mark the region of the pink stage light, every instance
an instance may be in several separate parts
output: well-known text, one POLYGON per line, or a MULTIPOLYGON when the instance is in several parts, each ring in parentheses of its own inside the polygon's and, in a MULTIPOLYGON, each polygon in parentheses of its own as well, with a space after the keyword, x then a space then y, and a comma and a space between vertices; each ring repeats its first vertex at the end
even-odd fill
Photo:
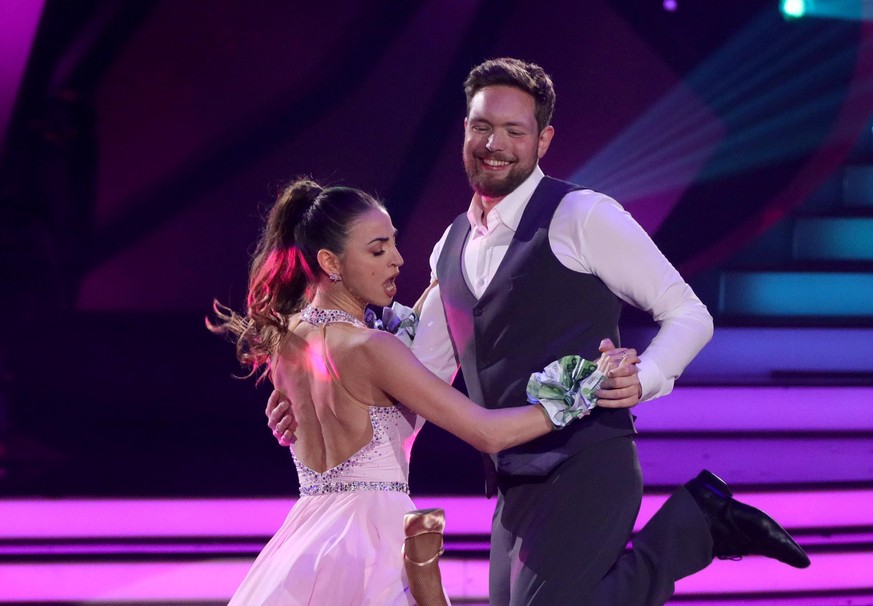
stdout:
MULTIPOLYGON (((821 528, 830 534, 830 529, 844 527, 873 527, 873 490, 836 490, 826 492, 798 491, 771 493, 735 493, 735 498, 761 509, 779 520, 782 525, 790 529, 812 529, 821 528)), ((666 499, 666 495, 644 497, 635 527, 637 531, 647 522, 666 499)))
POLYGON ((678 386, 670 395, 647 407, 643 404, 638 411, 638 427, 642 432, 665 431, 735 431, 746 432, 750 430, 750 415, 754 415, 752 427, 756 431, 818 431, 873 430, 873 387, 774 387, 754 386, 710 387, 678 386), (755 402, 766 402, 766 406, 754 407, 755 402))
MULTIPOLYGON (((21 554, 44 557, 45 562, 5 563, 0 567, 0 602, 57 601, 114 604, 127 601, 178 602, 200 600, 226 601, 244 576, 256 552, 281 523, 294 499, 263 499, 125 500, 9 500, 0 502, 0 544, 7 559, 21 554), (111 562, 121 553, 141 555, 144 562, 111 562), (92 561, 58 561, 68 554, 87 555, 92 561), (170 556, 184 552, 187 561, 160 561, 162 555, 170 556)), ((873 520, 873 490, 846 490, 823 492, 803 491, 737 494, 739 498, 770 512, 790 529, 802 529, 799 539, 803 545, 826 545, 829 552, 813 551, 811 568, 800 571, 765 558, 750 557, 741 562, 715 562, 709 568, 677 583, 677 595, 771 595, 836 591, 869 592, 873 553, 838 551, 848 543, 870 543, 873 520)), ((442 507, 447 510, 448 552, 443 564, 443 574, 449 594, 468 603, 486 603, 488 563, 484 556, 494 503, 483 498, 437 496, 416 498, 418 507, 442 507)), ((645 496, 637 528, 646 522, 667 496, 645 496)))
POLYGON ((5 564, 0 567, 0 602, 52 601, 102 603, 117 604, 129 601, 163 601, 177 603, 187 600, 207 600, 226 601, 241 581, 251 564, 249 560, 225 561, 118 563, 77 563, 5 564))
POLYGON ((5 0, 0 7, 0 23, 3 23, 3 33, 0 37, 0 144, 4 141, 8 124, 14 108, 38 26, 44 7, 44 0, 5 0))
MULTIPOLYGON (((0 501, 0 540, 17 539, 68 539, 176 537, 260 537, 271 536, 284 520, 295 499, 230 499, 56 500, 12 499, 0 501)), ((761 508, 777 518, 786 527, 803 529, 853 527, 873 527, 873 490, 857 490, 807 491, 785 491, 770 493, 736 493, 737 498, 761 508)), ((415 497, 417 507, 443 507, 446 511, 449 534, 489 534, 495 501, 477 497, 436 497, 415 497)), ((636 529, 647 521, 666 499, 667 495, 645 495, 636 529)))
MULTIPOLYGON (((6 564, 0 567, 0 601, 87 601, 91 603, 118 603, 128 601, 163 601, 173 603, 198 600, 227 601, 250 566, 251 558, 191 562, 132 563, 6 564)), ((677 582, 676 595, 741 596, 745 594, 771 594, 776 600, 780 593, 843 591, 869 591, 870 573, 873 568, 873 554, 816 554, 810 569, 798 570, 765 558, 747 558, 740 562, 716 561, 706 569, 677 582)), ((485 601, 487 594, 487 560, 461 560, 448 557, 441 562, 444 581, 451 597, 485 601)))

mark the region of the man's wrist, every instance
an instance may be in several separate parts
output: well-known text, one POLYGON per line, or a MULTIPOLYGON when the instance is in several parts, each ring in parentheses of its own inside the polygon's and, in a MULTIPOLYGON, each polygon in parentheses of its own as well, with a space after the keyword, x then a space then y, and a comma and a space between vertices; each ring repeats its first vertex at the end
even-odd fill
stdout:
POLYGON ((659 368, 652 361, 645 364, 638 363, 638 376, 641 388, 641 393, 640 402, 650 401, 665 396, 672 392, 674 385, 674 380, 666 377, 662 374, 659 368))

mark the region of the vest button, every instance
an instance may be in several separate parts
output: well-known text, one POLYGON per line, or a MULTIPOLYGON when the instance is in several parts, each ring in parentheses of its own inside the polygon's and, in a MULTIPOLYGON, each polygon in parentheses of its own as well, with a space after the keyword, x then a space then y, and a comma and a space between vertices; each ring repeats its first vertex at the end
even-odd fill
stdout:
POLYGON ((481 308, 474 308, 472 313, 473 313, 474 316, 477 317, 481 316, 482 314, 483 313, 481 308))

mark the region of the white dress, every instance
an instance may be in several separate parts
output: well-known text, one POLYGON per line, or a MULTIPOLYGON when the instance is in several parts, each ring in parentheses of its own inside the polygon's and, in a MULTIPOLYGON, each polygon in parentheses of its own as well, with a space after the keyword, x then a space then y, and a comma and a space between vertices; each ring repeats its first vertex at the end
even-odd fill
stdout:
MULTIPOLYGON (((373 432, 371 441, 343 463, 321 474, 308 468, 292 455, 298 474, 301 495, 283 524, 259 555, 230 602, 230 606, 405 606, 415 604, 408 587, 401 551, 404 539, 403 518, 405 513, 416 508, 408 495, 408 443, 422 420, 403 406, 364 406, 368 409, 373 432)), ((338 388, 353 399, 333 375, 338 388)))

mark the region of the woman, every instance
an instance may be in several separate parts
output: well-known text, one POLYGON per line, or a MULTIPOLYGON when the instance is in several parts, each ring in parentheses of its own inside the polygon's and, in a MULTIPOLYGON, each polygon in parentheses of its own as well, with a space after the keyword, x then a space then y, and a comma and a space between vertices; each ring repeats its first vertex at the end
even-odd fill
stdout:
MULTIPOLYGON (((299 476, 301 496, 281 528, 262 551, 230 604, 351 604, 395 605, 414 603, 403 570, 404 514, 415 507, 408 495, 408 464, 402 443, 413 435, 419 416, 441 426, 482 451, 494 453, 548 433, 555 428, 541 405, 491 411, 481 408, 425 369, 401 342, 389 333, 368 329, 363 322, 366 305, 389 306, 396 292, 396 279, 403 261, 396 244, 396 231, 386 210, 379 202, 359 190, 342 187, 323 188, 310 180, 298 180, 283 190, 269 216, 250 271, 248 313, 243 317, 216 303, 217 323, 209 323, 210 330, 236 337, 238 357, 254 373, 260 370, 290 401, 297 424, 292 455, 299 476)), ((441 524, 425 514, 408 522, 420 526, 421 541, 406 544, 408 558, 427 564, 435 561, 441 550, 441 537, 430 536, 441 524)), ((434 566, 421 566, 421 574, 433 585, 439 574, 434 566)), ((436 583, 434 604, 443 600, 441 587, 436 583)))

